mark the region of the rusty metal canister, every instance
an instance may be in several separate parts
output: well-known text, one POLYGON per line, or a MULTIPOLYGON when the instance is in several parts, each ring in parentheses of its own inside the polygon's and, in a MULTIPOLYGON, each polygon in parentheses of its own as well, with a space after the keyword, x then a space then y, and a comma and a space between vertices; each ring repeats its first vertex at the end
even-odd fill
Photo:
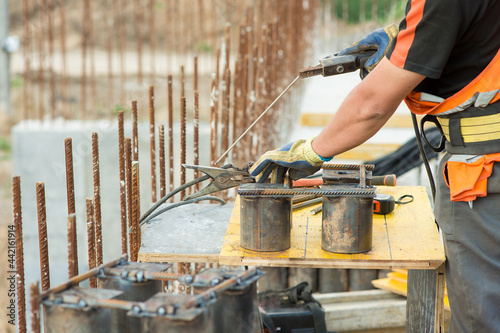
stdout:
POLYGON ((321 245, 322 249, 330 252, 343 253, 358 253, 367 252, 372 249, 373 207, 373 195, 344 195, 342 196, 323 196, 322 225, 322 240, 321 245))
POLYGON ((239 188, 250 189, 262 189, 262 194, 240 195, 240 244, 243 248, 255 251, 281 251, 290 248, 290 242, 292 215, 292 199, 293 195, 266 195, 265 191, 274 189, 281 184, 246 184, 239 188))

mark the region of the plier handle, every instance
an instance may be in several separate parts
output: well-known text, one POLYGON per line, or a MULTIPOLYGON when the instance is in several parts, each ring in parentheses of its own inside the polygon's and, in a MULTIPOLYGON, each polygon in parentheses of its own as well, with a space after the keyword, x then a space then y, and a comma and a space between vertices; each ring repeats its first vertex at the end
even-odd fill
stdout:
POLYGON ((223 168, 191 165, 182 164, 184 168, 196 170, 204 173, 210 177, 211 181, 206 187, 195 193, 186 197, 184 200, 188 200, 196 198, 238 186, 244 183, 251 183, 256 181, 250 174, 247 168, 237 168, 231 165, 227 168, 223 168))

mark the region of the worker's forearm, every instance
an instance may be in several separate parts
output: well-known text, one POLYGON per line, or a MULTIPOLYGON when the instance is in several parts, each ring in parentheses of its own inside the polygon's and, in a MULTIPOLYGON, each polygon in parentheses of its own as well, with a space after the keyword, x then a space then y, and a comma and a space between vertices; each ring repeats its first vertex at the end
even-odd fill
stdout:
POLYGON ((403 99, 424 77, 420 75, 399 68, 390 63, 386 58, 355 88, 351 92, 340 107, 335 116, 320 134, 313 142, 312 146, 316 153, 324 157, 336 156, 363 143, 371 137, 387 122, 403 99))

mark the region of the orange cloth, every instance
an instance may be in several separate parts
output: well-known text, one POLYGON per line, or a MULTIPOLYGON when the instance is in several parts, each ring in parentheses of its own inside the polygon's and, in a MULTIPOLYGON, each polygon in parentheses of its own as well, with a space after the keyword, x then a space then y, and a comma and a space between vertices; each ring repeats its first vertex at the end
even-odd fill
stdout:
POLYGON ((479 197, 483 197, 487 195, 487 180, 492 172, 494 162, 500 162, 500 153, 486 155, 471 163, 455 161, 448 161, 445 166, 448 177, 445 176, 446 183, 450 189, 450 201, 472 201, 479 197))

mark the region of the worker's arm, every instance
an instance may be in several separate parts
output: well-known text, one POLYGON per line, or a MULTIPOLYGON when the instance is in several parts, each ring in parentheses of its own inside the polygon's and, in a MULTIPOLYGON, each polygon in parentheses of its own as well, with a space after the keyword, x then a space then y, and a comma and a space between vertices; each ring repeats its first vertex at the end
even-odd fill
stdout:
POLYGON ((321 156, 326 157, 335 156, 360 145, 373 136, 390 118, 406 95, 416 87, 425 77, 419 74, 402 69, 392 64, 385 56, 380 63, 359 85, 354 88, 341 105, 335 116, 312 143, 313 150, 321 156))

